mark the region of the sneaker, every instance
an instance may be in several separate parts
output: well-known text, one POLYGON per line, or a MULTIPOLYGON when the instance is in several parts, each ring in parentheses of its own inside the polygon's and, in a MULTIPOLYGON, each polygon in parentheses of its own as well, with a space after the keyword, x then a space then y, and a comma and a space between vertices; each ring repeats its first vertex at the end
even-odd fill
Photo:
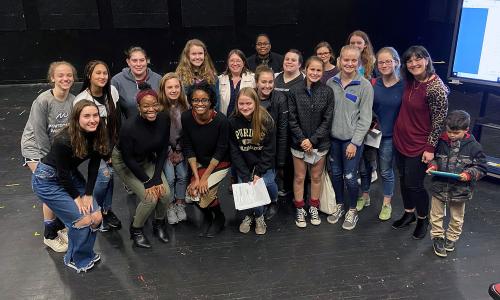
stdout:
POLYGON ((105 219, 103 214, 103 218, 100 226, 99 229, 100 232, 107 232, 111 230, 111 228, 108 222, 105 219))
POLYGON ((249 232, 250 230, 251 225, 253 221, 253 217, 248 215, 247 215, 240 224, 239 229, 240 232, 245 234, 249 232))
POLYGON ((255 219, 256 224, 255 229, 255 233, 258 235, 262 235, 266 233, 266 228, 267 226, 264 219, 264 217, 263 215, 255 219))
POLYGON ((312 205, 309 209, 309 213, 311 217, 311 224, 316 226, 321 224, 321 219, 319 216, 318 208, 313 206, 312 205))
POLYGON ((346 214, 345 219, 342 226, 343 229, 350 230, 354 229, 357 223, 358 219, 357 211, 355 210, 349 210, 346 214))
POLYGON ((449 252, 450 252, 454 251, 455 247, 455 245, 456 241, 452 241, 446 238, 444 242, 444 249, 449 252))
POLYGON ((121 229, 122 225, 121 222, 111 209, 106 212, 107 213, 102 212, 103 219, 103 223, 105 221, 109 227, 116 229, 121 229))
POLYGON ((376 170, 373 170, 372 172, 371 179, 371 183, 372 183, 378 180, 378 176, 376 170))
POLYGON ((435 254, 440 257, 446 257, 447 255, 447 253, 445 247, 445 241, 443 237, 436 237, 434 238, 433 239, 433 249, 435 254))
POLYGON ((391 217, 392 212, 392 208, 391 204, 383 204, 379 215, 379 219, 383 221, 389 220, 391 217))
POLYGON ((168 222, 170 225, 177 224, 179 221, 176 210, 175 205, 176 204, 171 204, 167 209, 167 218, 168 222))
POLYGON ((307 225, 305 217, 307 214, 304 208, 296 208, 296 218, 295 223, 297 227, 301 228, 305 228, 307 225))
POLYGON ((64 243, 68 244, 69 240, 68 235, 68 230, 69 229, 65 228, 58 231, 58 236, 64 243))
POLYGON ((336 207, 336 211, 332 214, 327 217, 327 222, 333 224, 337 223, 338 221, 345 213, 344 209, 342 204, 337 204, 336 207))
MULTIPOLYGON (((92 260, 87 267, 81 268, 79 269, 75 264, 73 261, 71 261, 65 265, 77 271, 77 273, 84 272, 86 272, 94 267, 94 261, 92 260)), ((100 261, 100 256, 99 259, 100 261)))
POLYGON ((94 264, 100 262, 101 258, 99 254, 97 253, 95 253, 94 258, 93 257, 92 261, 94 264))
POLYGON ((175 204, 175 209, 177 217, 179 222, 187 220, 187 215, 185 209, 185 205, 183 204, 175 204))
POLYGON ((361 211, 364 207, 369 206, 370 206, 370 199, 369 195, 367 199, 366 199, 362 196, 358 198, 356 208, 357 211, 361 211))
POLYGON ((57 238, 51 239, 44 238, 44 244, 50 248, 54 251, 59 253, 66 252, 68 248, 68 244, 61 238, 59 236, 55 237, 57 238))
POLYGON ((393 222, 392 226, 394 229, 398 229, 403 228, 410 225, 411 224, 415 223, 416 219, 415 213, 413 212, 407 212, 405 211, 403 215, 402 215, 400 219, 393 222))

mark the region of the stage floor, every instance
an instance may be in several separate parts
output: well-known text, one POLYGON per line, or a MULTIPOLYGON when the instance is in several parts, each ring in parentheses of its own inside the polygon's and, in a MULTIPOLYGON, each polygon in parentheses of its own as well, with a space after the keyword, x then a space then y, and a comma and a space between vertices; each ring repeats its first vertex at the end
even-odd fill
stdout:
MULTIPOLYGON (((227 180, 222 187, 222 205, 227 218, 226 229, 214 239, 198 238, 199 214, 191 207, 187 208, 191 220, 168 228, 172 240, 166 245, 152 238, 150 225, 145 230, 153 245, 152 249, 132 249, 128 228, 136 198, 126 195, 119 178, 115 176, 114 210, 125 226, 119 231, 98 234, 95 250, 101 254, 103 261, 87 273, 77 274, 62 264, 63 255, 47 250, 43 243, 41 204, 31 191, 30 171, 23 167, 19 144, 22 132, 30 110, 31 103, 38 93, 46 89, 47 85, 16 85, 12 86, 0 86, 0 129, 2 140, 0 146, 0 299, 276 299, 489 299, 487 291, 489 284, 500 280, 500 218, 499 185, 497 181, 485 180, 479 183, 474 199, 467 204, 464 231, 455 251, 442 260, 433 253, 429 234, 424 240, 416 241, 411 236, 414 225, 404 231, 391 229, 391 221, 381 222, 377 218, 381 203, 380 179, 374 184, 372 192, 372 205, 360 212, 358 226, 352 231, 343 230, 340 223, 333 225, 326 222, 326 216, 322 215, 322 224, 316 228, 310 224, 303 230, 294 225, 294 212, 289 200, 282 200, 279 215, 267 223, 268 234, 258 237, 252 231, 245 235, 238 232, 239 217, 235 214, 232 198, 227 191, 227 180)), ((456 92, 450 98, 450 108, 466 108, 474 117, 479 109, 478 99, 456 92)), ((402 208, 401 198, 397 190, 393 203, 393 220, 401 215, 402 208)), ((487 142, 497 149, 500 140, 497 136, 487 142)))

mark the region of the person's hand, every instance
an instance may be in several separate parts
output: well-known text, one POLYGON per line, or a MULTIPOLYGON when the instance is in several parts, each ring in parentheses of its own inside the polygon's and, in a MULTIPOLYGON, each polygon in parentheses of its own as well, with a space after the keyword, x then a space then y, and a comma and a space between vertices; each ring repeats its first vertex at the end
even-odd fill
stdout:
POLYGON ((156 185, 153 187, 155 190, 155 192, 158 198, 161 198, 165 196, 166 194, 166 190, 163 184, 158 184, 160 185, 156 185))
POLYGON ((431 175, 431 171, 437 171, 437 166, 433 165, 429 167, 426 171, 427 174, 430 175, 431 175))
POLYGON ((93 209, 93 196, 91 195, 84 195, 82 198, 83 203, 87 212, 87 213, 91 213, 93 209))
POLYGON ((208 177, 202 176, 202 177, 199 182, 199 187, 198 189, 200 194, 203 195, 207 193, 208 193, 209 188, 208 185, 208 177))
POLYGON ((152 187, 145 189, 145 200, 148 202, 156 202, 158 198, 157 192, 154 185, 152 187))
POLYGON ((349 160, 355 157, 357 149, 357 147, 353 144, 351 143, 347 146, 345 155, 348 160, 349 160))
POLYGON ((470 180, 470 176, 465 172, 463 172, 458 175, 460 176, 459 180, 465 182, 470 180))
POLYGON ((200 182, 199 178, 195 178, 195 180, 191 182, 187 188, 187 191, 189 195, 193 197, 197 197, 199 193, 199 182, 200 182))
POLYGON ((309 139, 306 139, 302 141, 301 145, 300 145, 302 149, 306 152, 309 152, 313 150, 313 146, 309 139))
POLYGON ((262 177, 260 177, 256 175, 254 175, 253 179, 253 183, 255 186, 256 182, 262 177))
POLYGON ((32 173, 34 173, 38 164, 38 162, 34 162, 34 161, 32 162, 27 162, 27 166, 28 166, 32 173))
POLYGON ((425 151, 424 151, 422 155, 422 162, 426 164, 427 164, 433 160, 434 158, 434 153, 429 152, 425 151))
POLYGON ((182 152, 178 151, 171 151, 169 154, 169 159, 173 165, 177 165, 179 163, 184 159, 183 156, 182 152))
POLYGON ((78 197, 74 199, 75 203, 78 208, 79 212, 82 214, 86 214, 88 213, 86 209, 85 204, 82 197, 78 196, 78 197))

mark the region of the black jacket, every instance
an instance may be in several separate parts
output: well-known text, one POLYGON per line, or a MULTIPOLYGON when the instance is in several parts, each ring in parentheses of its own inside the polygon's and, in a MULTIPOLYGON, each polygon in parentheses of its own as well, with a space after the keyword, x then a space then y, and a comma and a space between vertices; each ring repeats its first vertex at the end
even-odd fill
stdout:
MULTIPOLYGON (((282 71, 283 61, 283 56, 279 54, 273 52, 269 52, 269 61, 267 62, 267 66, 271 68, 273 72, 277 73, 282 71)), ((263 64, 263 62, 259 57, 257 54, 254 54, 247 58, 248 67, 253 73, 259 65, 263 64)))
POLYGON ((433 196, 442 201, 446 201, 463 202, 472 198, 474 186, 479 179, 486 175, 486 159, 481 146, 472 135, 468 134, 463 140, 455 142, 451 142, 445 133, 440 139, 437 146, 434 159, 429 165, 436 166, 438 171, 442 171, 459 174, 465 172, 469 175, 471 180, 466 182, 433 175, 431 191, 433 196))
POLYGON ((288 105, 289 107, 289 125, 291 133, 291 148, 302 151, 300 145, 304 139, 309 139, 313 145, 313 148, 322 151, 328 150, 330 146, 330 141, 329 137, 331 128, 334 108, 334 95, 332 89, 319 81, 311 85, 310 91, 306 87, 295 89, 290 93, 288 105))
POLYGON ((285 94, 281 92, 277 91, 273 91, 268 99, 261 101, 261 106, 267 109, 267 110, 273 119, 275 123, 276 131, 276 159, 277 167, 281 168, 285 166, 286 160, 287 151, 289 147, 288 144, 288 107, 287 98, 285 94))
POLYGON ((252 143, 253 132, 251 122, 241 115, 233 116, 229 118, 230 128, 230 151, 232 164, 236 168, 237 174, 244 182, 248 182, 252 180, 253 174, 261 177, 266 171, 275 167, 276 141, 276 131, 273 120, 269 116, 264 122, 264 127, 268 130, 261 142, 257 144, 252 143))

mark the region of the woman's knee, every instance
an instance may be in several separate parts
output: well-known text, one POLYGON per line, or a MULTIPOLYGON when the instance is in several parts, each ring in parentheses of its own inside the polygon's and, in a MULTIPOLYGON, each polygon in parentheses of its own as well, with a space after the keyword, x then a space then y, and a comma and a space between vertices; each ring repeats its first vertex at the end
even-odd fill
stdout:
POLYGON ((73 223, 73 227, 78 229, 87 227, 91 225, 92 223, 92 219, 91 215, 84 215, 84 216, 80 218, 80 219, 73 223))

